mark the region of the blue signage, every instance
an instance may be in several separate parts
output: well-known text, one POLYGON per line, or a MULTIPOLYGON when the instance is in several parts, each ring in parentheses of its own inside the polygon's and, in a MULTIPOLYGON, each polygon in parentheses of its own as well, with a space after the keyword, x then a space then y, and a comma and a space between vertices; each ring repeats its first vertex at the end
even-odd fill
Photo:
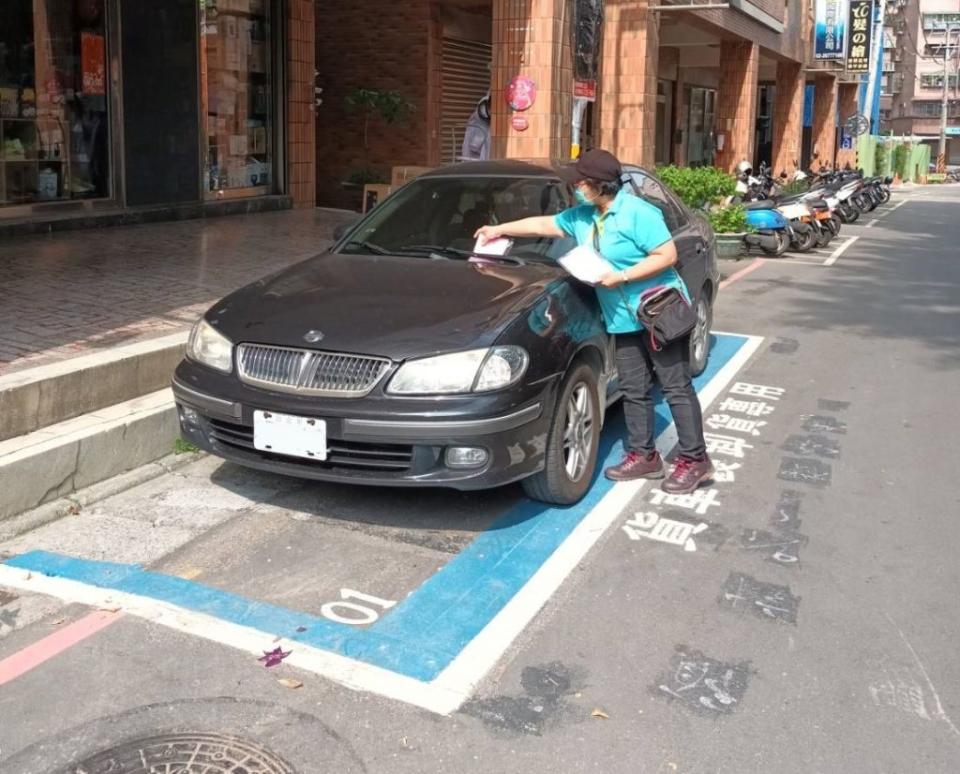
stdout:
POLYGON ((815 58, 823 60, 843 60, 846 52, 846 31, 848 12, 848 0, 815 0, 815 58))
POLYGON ((947 136, 960 136, 960 126, 947 126, 945 132, 947 136))

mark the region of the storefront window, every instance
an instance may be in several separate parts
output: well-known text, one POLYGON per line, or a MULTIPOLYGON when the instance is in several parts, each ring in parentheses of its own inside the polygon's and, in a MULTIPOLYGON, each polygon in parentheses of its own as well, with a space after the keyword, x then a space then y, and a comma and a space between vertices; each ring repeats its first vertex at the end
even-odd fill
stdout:
POLYGON ((265 194, 271 192, 273 172, 272 101, 271 0, 201 0, 201 104, 206 145, 204 172, 204 187, 208 198, 265 194))
POLYGON ((102 198, 110 195, 110 150, 106 68, 106 26, 104 0, 4 0, 0 30, 0 206, 72 199, 102 198))

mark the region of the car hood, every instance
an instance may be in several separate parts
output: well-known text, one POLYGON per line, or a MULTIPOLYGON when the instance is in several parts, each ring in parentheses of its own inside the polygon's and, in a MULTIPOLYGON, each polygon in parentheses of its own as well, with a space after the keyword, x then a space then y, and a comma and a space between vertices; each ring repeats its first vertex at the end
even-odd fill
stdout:
POLYGON ((383 356, 395 360, 491 345, 515 316, 532 304, 552 282, 563 280, 562 269, 539 262, 516 266, 505 263, 384 256, 322 254, 240 289, 211 308, 205 318, 234 343, 250 342, 383 356), (323 334, 318 342, 307 342, 304 335, 317 331, 323 334))

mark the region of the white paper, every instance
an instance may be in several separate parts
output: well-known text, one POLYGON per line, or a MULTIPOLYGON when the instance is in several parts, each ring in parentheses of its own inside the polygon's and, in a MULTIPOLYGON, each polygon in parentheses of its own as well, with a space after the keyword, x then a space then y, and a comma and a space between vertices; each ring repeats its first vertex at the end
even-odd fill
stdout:
POLYGON ((478 238, 473 250, 475 254, 480 255, 503 256, 508 251, 512 244, 512 239, 502 237, 488 242, 481 245, 481 240, 478 238))
POLYGON ((587 246, 577 246, 557 261, 561 266, 578 280, 591 284, 597 284, 604 275, 613 270, 611 265, 606 261, 591 248, 587 246))

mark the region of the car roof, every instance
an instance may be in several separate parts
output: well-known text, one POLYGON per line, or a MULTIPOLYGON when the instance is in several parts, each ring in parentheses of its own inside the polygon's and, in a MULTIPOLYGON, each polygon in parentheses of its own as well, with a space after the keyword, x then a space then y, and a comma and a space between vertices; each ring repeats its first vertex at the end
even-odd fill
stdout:
MULTIPOLYGON (((463 177, 467 176, 490 177, 538 177, 554 179, 558 176, 558 170, 568 162, 546 159, 503 159, 505 160, 468 161, 436 168, 420 176, 424 178, 437 177, 463 177)), ((641 168, 631 164, 623 164, 624 168, 633 171, 641 168)))

